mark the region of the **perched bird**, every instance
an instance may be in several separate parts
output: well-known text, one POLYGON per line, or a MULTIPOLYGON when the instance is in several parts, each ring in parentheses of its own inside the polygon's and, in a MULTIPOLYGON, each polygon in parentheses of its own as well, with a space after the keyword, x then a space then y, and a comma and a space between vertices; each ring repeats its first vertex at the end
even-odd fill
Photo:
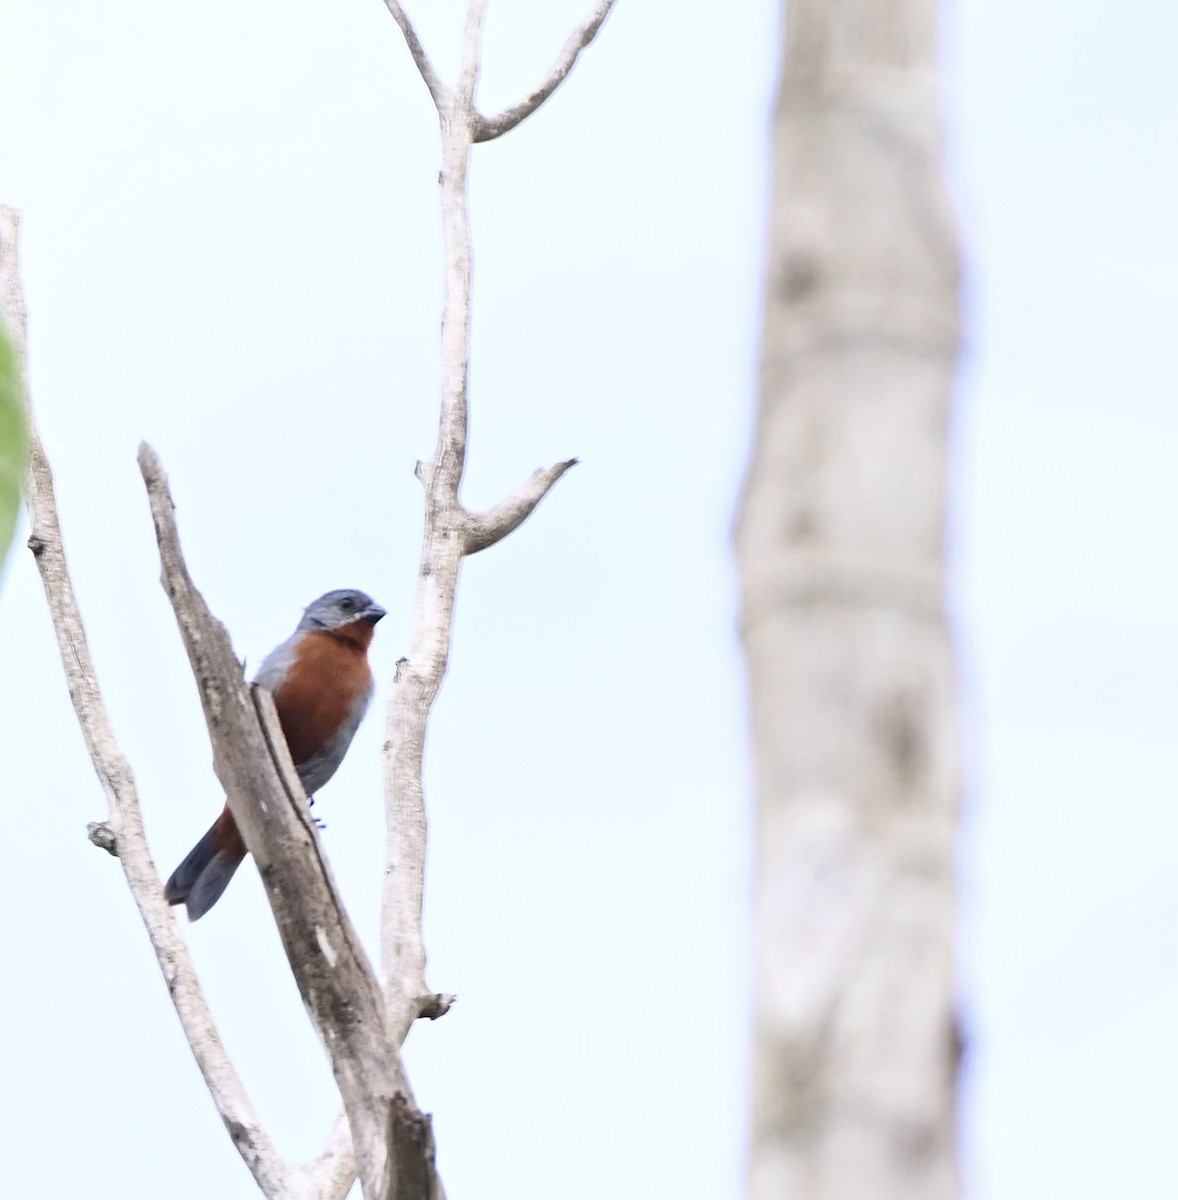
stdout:
MULTIPOLYGON (((291 757, 308 796, 312 797, 333 776, 342 761, 370 702, 374 682, 366 655, 377 624, 387 613, 360 590, 335 590, 320 597, 307 607, 294 633, 265 658, 253 682, 271 692, 291 757)), ((190 921, 200 918, 216 903, 246 855, 246 848, 227 802, 220 816, 172 874, 164 889, 169 905, 185 903, 190 921)))

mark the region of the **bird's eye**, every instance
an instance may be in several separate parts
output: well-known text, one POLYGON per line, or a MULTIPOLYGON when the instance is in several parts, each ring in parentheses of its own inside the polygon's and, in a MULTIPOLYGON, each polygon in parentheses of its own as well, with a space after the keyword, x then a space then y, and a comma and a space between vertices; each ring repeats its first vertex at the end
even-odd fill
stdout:
POLYGON ((349 612, 354 608, 354 601, 348 597, 344 597, 339 604, 342 611, 349 612))

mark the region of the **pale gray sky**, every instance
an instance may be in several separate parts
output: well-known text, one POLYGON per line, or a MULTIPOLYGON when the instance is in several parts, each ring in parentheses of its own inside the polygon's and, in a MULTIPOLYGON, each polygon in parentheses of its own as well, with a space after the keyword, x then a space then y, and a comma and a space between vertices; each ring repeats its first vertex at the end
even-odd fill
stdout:
MULTIPOLYGON (((434 1113, 441 1165, 451 1196, 712 1199, 740 1194, 745 1110, 749 794, 728 532, 750 427, 776 7, 767 0, 724 7, 624 0, 559 97, 510 137, 476 151, 472 179, 476 281, 469 503, 487 504, 535 466, 573 454, 583 459, 526 527, 463 572, 453 661, 426 750, 431 832, 426 928, 432 986, 461 996, 449 1017, 413 1031, 406 1052, 420 1102, 434 1113)), ((252 664, 290 631, 303 604, 331 586, 362 586, 390 609, 373 649, 382 687, 407 643, 421 511, 412 463, 431 452, 436 409, 439 254, 433 109, 379 0, 215 0, 197 7, 0 0, 0 199, 23 207, 34 395, 57 479, 68 553, 115 725, 134 767, 156 862, 167 873, 220 806, 198 704, 158 575, 134 449, 147 437, 169 468, 192 572, 252 664)), ((966 0, 946 10, 951 159, 971 254, 970 339, 957 417, 953 570, 970 754, 962 965, 972 1043, 964 1106, 968 1195, 975 1200, 1169 1196, 1178 1188, 1168 1129, 1178 1057, 1176 710, 1178 575, 1171 557, 1178 433, 1174 388, 1178 96, 1169 63, 1178 17, 1160 2, 966 0)), ((35 571, 17 548, 0 591, 0 728, 7 753, 7 984, 0 992, 0 1195, 191 1199, 255 1194, 194 1068, 116 865, 83 837, 104 806, 71 716, 35 571)), ((292 1157, 316 1153, 334 1112, 328 1073, 286 971, 256 876, 244 870, 214 912, 188 932, 202 980, 257 1106, 292 1157)), ((359 928, 375 947, 382 847, 378 707, 321 802, 327 850, 359 928)), ((490 110, 513 99, 544 71, 585 0, 492 0, 481 101, 490 110)), ((442 70, 453 66, 458 5, 415 5, 415 17, 442 70)))

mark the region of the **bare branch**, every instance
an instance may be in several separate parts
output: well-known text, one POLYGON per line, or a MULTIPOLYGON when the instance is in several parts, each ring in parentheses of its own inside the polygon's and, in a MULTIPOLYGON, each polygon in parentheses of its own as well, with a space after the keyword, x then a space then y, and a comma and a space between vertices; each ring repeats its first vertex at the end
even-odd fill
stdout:
POLYGON ((462 56, 458 88, 461 107, 465 110, 464 115, 474 115, 473 99, 481 66, 482 33, 487 0, 468 0, 468 4, 463 37, 462 56))
POLYGON ((398 664, 388 704, 385 773, 387 841, 385 886, 382 903, 382 962, 390 1035, 399 1044, 416 1019, 438 1006, 426 982, 422 921, 427 825, 422 777, 426 723, 448 665, 454 600, 462 554, 462 512, 457 499, 466 453, 470 330, 471 252, 466 186, 483 1, 472 0, 467 12, 460 80, 441 122, 442 148, 439 178, 444 267, 441 342, 442 389, 437 441, 432 459, 414 469, 425 493, 424 525, 411 653, 398 664))
POLYGON ((556 464, 546 469, 539 469, 495 507, 482 513, 467 513, 464 528, 463 554, 472 555, 493 545, 512 532, 529 517, 543 498, 566 471, 579 462, 574 458, 556 464))
POLYGON ((390 1108, 396 1095, 412 1105, 412 1097, 396 1045, 387 1035, 381 991, 361 943, 338 896, 269 693, 247 686, 224 626, 213 617, 191 579, 181 551, 167 479, 153 450, 143 443, 139 456, 159 545, 163 585, 171 601, 198 686, 214 751, 214 764, 247 847, 255 857, 291 968, 307 1009, 330 1060, 348 1117, 362 1189, 367 1200, 384 1200, 400 1176, 400 1165, 391 1159, 390 1108))
POLYGON ((308 1194, 315 1200, 345 1200, 356 1178, 356 1167, 350 1131, 345 1112, 337 1116, 325 1148, 316 1158, 305 1164, 302 1170, 308 1182, 308 1194))
POLYGON ((63 548, 52 474, 33 420, 26 365, 26 318, 18 261, 19 213, 0 204, 0 301, 4 323, 17 348, 22 394, 28 419, 31 452, 26 483, 28 508, 33 532, 28 541, 41 575, 71 700, 94 768, 106 794, 110 811, 109 821, 92 823, 90 837, 95 844, 118 857, 192 1052, 226 1129, 254 1178, 269 1200, 284 1200, 301 1194, 292 1172, 263 1129, 219 1037, 148 850, 133 775, 116 742, 98 685, 63 548))
MULTIPOLYGON (((385 754, 385 781, 388 839, 386 880, 382 908, 382 960, 390 1033, 398 1041, 417 1018, 443 1014, 453 997, 432 994, 425 981, 425 953, 421 931, 427 828, 422 777, 426 726, 448 665, 456 589, 462 557, 494 543, 519 526, 574 459, 540 472, 488 514, 465 513, 458 500, 467 450, 469 349, 472 268, 467 186, 469 155, 480 120, 472 101, 478 78, 485 0, 469 0, 465 25, 460 78, 443 121, 440 185, 444 265, 441 348, 442 388, 437 442, 433 458, 414 470, 425 491, 425 514, 411 652, 398 663, 389 700, 385 754)), ((574 37, 557 67, 559 78, 547 86, 547 95, 568 72, 580 48, 592 38, 613 3, 602 4, 586 27, 574 37)), ((522 110, 513 123, 528 115, 522 110)))
POLYGON ((541 106, 555 91, 569 74, 579 55, 593 40, 612 9, 615 0, 599 0, 593 13, 570 35, 546 78, 521 102, 491 117, 475 113, 474 130, 474 142, 479 143, 492 140, 512 130, 541 106))
POLYGON ((425 49, 421 42, 411 21, 398 0, 385 0, 386 6, 401 30, 403 37, 421 76, 426 84, 438 112, 443 112, 448 104, 448 88, 439 78, 425 49))

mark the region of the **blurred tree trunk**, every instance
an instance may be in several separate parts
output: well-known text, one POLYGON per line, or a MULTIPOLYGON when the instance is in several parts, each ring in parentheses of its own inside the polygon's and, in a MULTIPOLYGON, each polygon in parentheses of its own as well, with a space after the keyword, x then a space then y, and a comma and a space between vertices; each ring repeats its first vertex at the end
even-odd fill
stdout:
POLYGON ((737 532, 757 795, 755 1061, 749 1192, 753 1200, 944 1200, 957 1194, 954 1093, 957 1046, 953 1008, 954 854, 959 772, 951 646, 946 622, 944 563, 947 423, 959 338, 959 266, 955 227, 941 171, 935 0, 792 0, 788 5, 783 76, 776 109, 760 400, 755 442, 737 532))

